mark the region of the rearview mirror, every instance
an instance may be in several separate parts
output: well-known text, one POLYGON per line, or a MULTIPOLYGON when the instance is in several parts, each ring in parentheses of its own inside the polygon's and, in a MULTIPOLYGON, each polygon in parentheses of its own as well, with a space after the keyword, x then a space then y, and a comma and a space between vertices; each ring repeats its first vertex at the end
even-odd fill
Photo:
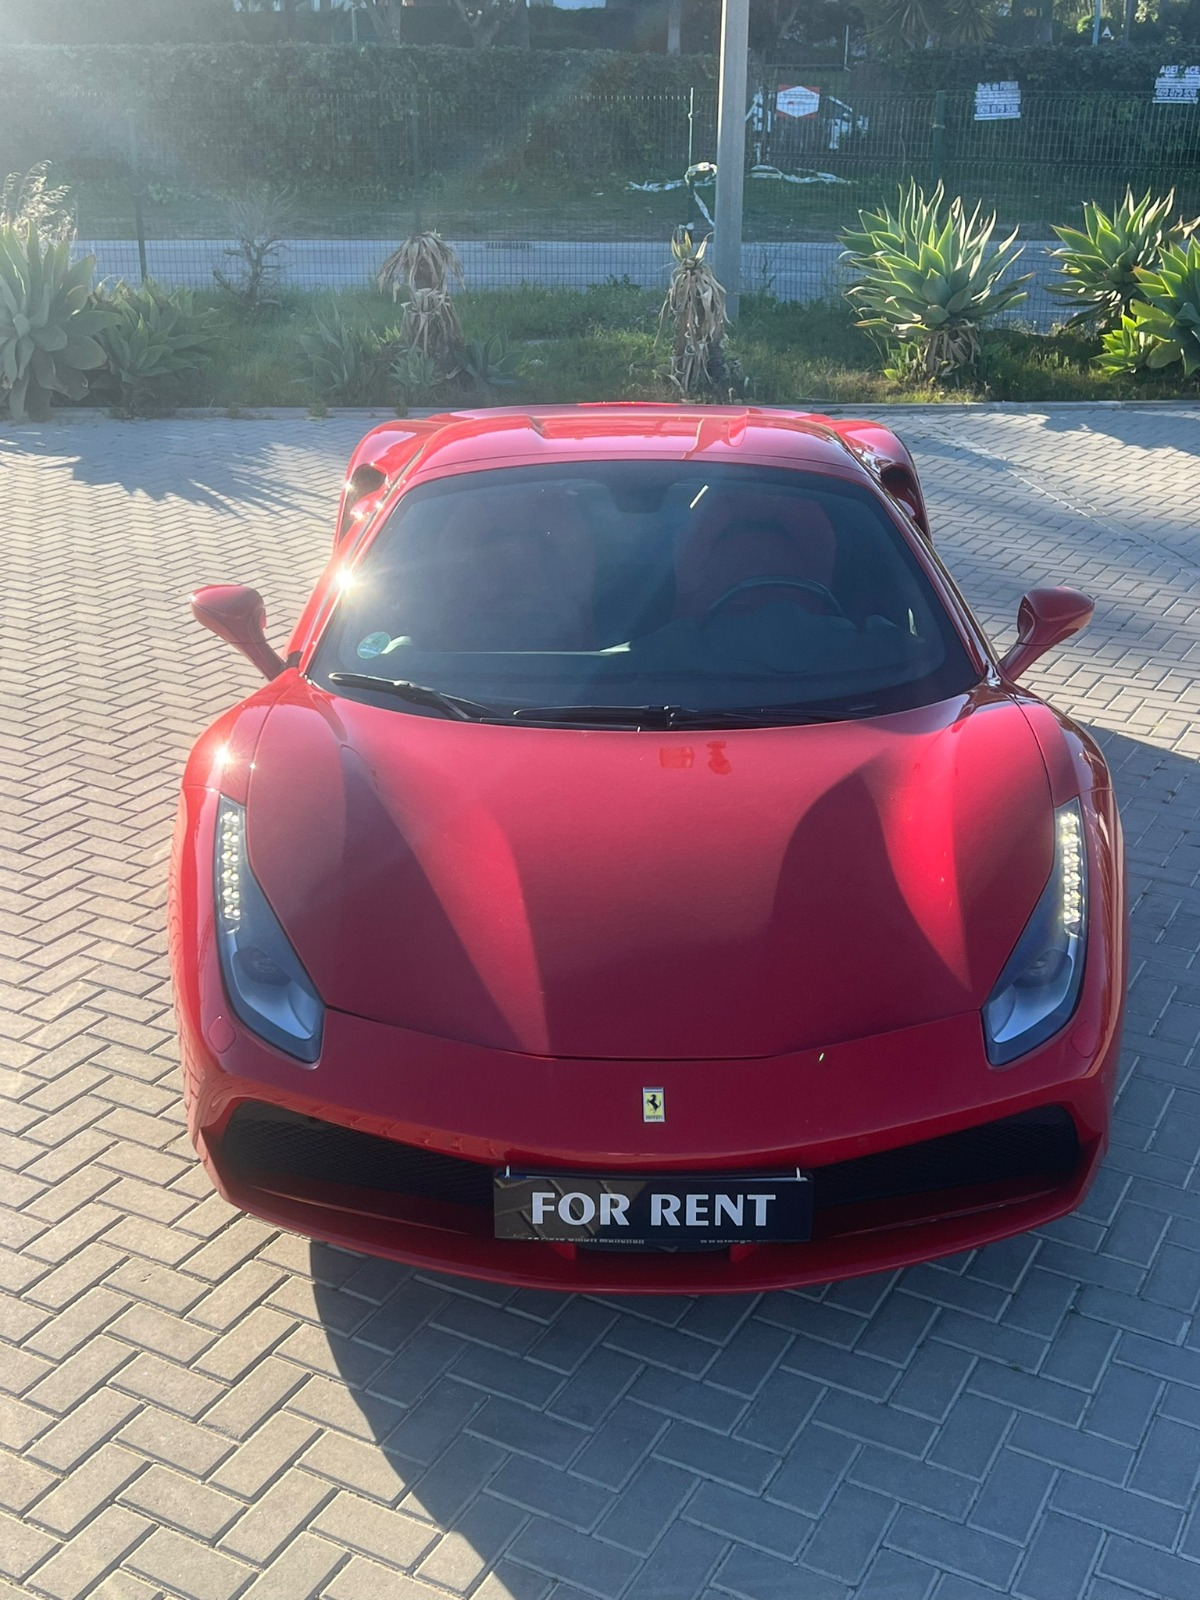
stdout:
POLYGON ((1048 587, 1029 590, 1021 601, 1018 616, 1018 640, 999 663, 1002 676, 1015 682, 1035 660, 1059 643, 1086 627, 1094 612, 1094 602, 1082 593, 1066 587, 1048 587))
POLYGON ((240 585, 210 585, 197 590, 190 597, 191 610, 197 621, 245 655, 269 681, 284 671, 285 663, 270 646, 265 637, 265 607, 262 597, 256 590, 240 585))

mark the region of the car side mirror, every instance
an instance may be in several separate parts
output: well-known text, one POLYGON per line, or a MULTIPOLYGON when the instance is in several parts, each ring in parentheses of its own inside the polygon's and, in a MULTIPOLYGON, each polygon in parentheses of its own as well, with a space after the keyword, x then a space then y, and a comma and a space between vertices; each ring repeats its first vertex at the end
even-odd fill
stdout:
POLYGON ((231 644, 250 660, 269 681, 285 670, 285 663, 270 646, 265 636, 265 607, 262 597, 256 590, 240 585, 210 585, 199 589, 190 596, 190 606, 196 620, 219 637, 231 644))
POLYGON ((1010 681, 1015 681, 1044 653, 1087 626, 1094 613, 1094 601, 1078 591, 1065 587, 1047 587, 1030 590, 1021 600, 1018 616, 1018 640, 999 663, 1001 674, 1010 681))

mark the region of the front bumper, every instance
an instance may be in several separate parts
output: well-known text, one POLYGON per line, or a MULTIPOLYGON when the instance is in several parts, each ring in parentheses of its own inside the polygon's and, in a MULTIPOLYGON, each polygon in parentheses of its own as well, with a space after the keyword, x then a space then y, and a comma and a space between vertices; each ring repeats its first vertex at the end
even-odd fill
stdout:
POLYGON ((311 1071, 292 1062, 218 1014, 207 1030, 225 1049, 183 1021, 190 1130, 214 1182, 230 1203, 295 1231, 422 1266, 531 1286, 595 1291, 698 1292, 778 1288, 884 1270, 964 1249, 1039 1225, 1077 1206, 1103 1153, 1118 1045, 1115 1033, 1091 1056, 1083 1055, 1073 1029, 1012 1072, 988 1069, 975 1015, 801 1055, 754 1061, 653 1063, 560 1061, 502 1055, 330 1012, 321 1064, 311 1071), (803 1244, 746 1245, 699 1253, 621 1252, 493 1239, 490 1195, 492 1173, 506 1165, 529 1171, 753 1171, 798 1166, 814 1172, 818 1199, 814 1238, 803 1244), (641 1123, 641 1090, 650 1083, 663 1088, 669 1113, 664 1124, 641 1123))

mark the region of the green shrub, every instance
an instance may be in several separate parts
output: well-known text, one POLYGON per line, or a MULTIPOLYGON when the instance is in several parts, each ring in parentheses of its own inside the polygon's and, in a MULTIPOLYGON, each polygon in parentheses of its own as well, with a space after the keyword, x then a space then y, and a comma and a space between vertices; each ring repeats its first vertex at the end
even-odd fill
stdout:
POLYGON ((1119 323, 1140 291, 1138 270, 1154 269, 1164 248, 1189 236, 1197 224, 1170 221, 1176 197, 1173 189, 1163 198, 1153 200, 1149 190, 1137 201, 1128 187, 1124 199, 1110 216, 1094 201, 1083 204, 1084 230, 1056 226, 1054 230, 1064 247, 1051 252, 1065 281, 1050 283, 1051 292, 1069 299, 1076 307, 1067 324, 1092 323, 1105 330, 1119 323))
POLYGON ((95 258, 87 257, 71 265, 67 241, 44 242, 34 222, 24 227, 0 228, 0 400, 6 401, 13 420, 46 420, 53 393, 80 401, 88 390, 88 374, 104 366, 105 352, 97 339, 114 319, 110 312, 89 305, 95 258))
POLYGON ((850 263, 860 278, 846 293, 860 314, 858 326, 877 332, 898 351, 898 370, 937 379, 972 367, 979 354, 979 331, 984 322, 1027 298, 1022 286, 1033 274, 1000 282, 1022 252, 1014 247, 1015 233, 994 247, 991 242, 996 216, 981 220, 979 205, 968 217, 961 197, 947 203, 940 182, 930 197, 912 180, 900 190, 898 208, 859 213, 860 227, 840 236, 850 263))
POLYGON ((161 412, 177 402, 179 381, 205 367, 211 357, 214 340, 212 312, 196 312, 192 292, 183 288, 168 291, 149 279, 138 289, 119 281, 111 291, 99 290, 96 302, 113 313, 113 321, 99 334, 118 407, 130 414, 161 412))
POLYGON ((1185 378, 1191 378, 1200 368, 1200 242, 1193 238, 1186 245, 1174 244, 1163 250, 1156 270, 1137 269, 1141 298, 1134 301, 1118 327, 1106 336, 1097 363, 1101 370, 1112 372, 1156 371, 1180 363, 1185 378))
POLYGON ((370 403, 379 373, 381 350, 387 339, 368 327, 361 327, 348 321, 335 303, 326 317, 316 314, 316 332, 301 334, 300 343, 311 365, 314 384, 319 395, 323 400, 344 404, 370 403))

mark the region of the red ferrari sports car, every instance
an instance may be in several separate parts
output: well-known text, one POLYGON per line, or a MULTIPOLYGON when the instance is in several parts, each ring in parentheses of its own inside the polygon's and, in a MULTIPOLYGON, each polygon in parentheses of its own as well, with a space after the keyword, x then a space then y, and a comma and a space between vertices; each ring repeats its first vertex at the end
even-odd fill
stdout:
POLYGON ((352 457, 330 561, 280 658, 266 641, 261 597, 236 585, 199 590, 195 615, 257 664, 267 682, 202 735, 187 763, 173 849, 170 933, 190 1129, 213 1182, 233 1204, 296 1231, 432 1268, 552 1289, 691 1292, 766 1289, 897 1267, 1032 1228, 1077 1206, 1104 1152, 1119 1047, 1127 960, 1122 838, 1110 777, 1089 735, 1017 684, 1029 663, 1087 623, 1092 603, 1067 588, 1033 589, 1021 603, 1017 644, 998 660, 934 550, 912 457, 883 425, 782 412, 619 404, 452 414, 376 427, 352 457))

